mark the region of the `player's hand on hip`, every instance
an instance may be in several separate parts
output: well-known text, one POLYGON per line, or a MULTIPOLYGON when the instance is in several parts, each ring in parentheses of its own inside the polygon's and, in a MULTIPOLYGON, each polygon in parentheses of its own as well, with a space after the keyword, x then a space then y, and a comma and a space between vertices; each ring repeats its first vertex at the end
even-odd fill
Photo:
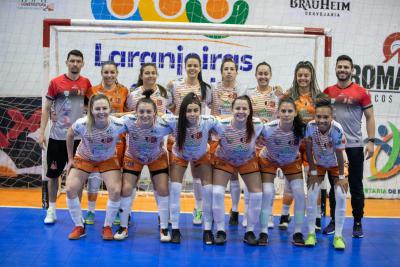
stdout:
POLYGON ((44 134, 45 133, 39 133, 39 135, 38 142, 42 150, 43 150, 47 147, 46 138, 44 134))

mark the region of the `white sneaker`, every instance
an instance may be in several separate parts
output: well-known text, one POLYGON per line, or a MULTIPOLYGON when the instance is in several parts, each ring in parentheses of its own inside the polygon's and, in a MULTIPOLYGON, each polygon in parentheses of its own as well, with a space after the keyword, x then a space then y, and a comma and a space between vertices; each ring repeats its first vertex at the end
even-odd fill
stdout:
POLYGON ((171 237, 169 232, 167 228, 165 229, 161 229, 160 232, 160 241, 163 242, 169 242, 171 241, 171 237))
POLYGON ((44 224, 53 224, 55 223, 57 219, 56 214, 56 209, 52 208, 48 208, 46 216, 44 220, 44 224))
POLYGON ((116 233, 114 235, 114 239, 117 240, 121 241, 122 240, 126 239, 128 236, 128 228, 126 227, 121 227, 120 225, 120 227, 116 233))
POLYGON ((245 213, 243 214, 242 225, 243 227, 247 227, 247 214, 245 213))
POLYGON ((268 223, 268 227, 269 229, 273 229, 274 228, 273 215, 270 215, 269 218, 268 223))

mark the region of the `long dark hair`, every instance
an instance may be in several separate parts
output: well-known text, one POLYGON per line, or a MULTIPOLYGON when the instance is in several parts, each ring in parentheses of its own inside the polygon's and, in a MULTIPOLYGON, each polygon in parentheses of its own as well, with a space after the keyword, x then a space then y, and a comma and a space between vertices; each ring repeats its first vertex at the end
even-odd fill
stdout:
POLYGON ((187 108, 189 104, 195 104, 199 106, 201 112, 201 102, 197 95, 195 93, 191 92, 192 93, 189 93, 184 97, 180 107, 179 114, 177 129, 177 140, 178 150, 182 150, 185 142, 186 132, 186 130, 188 126, 188 122, 186 116, 187 108))
POLYGON ((296 66, 295 68, 294 77, 291 88, 289 90, 289 95, 295 100, 297 100, 300 96, 299 86, 297 82, 297 73, 301 67, 309 70, 311 74, 310 93, 311 98, 314 99, 321 92, 318 85, 315 70, 311 62, 307 61, 300 61, 296 66))
MULTIPOLYGON (((304 137, 305 127, 306 125, 303 120, 300 114, 298 112, 294 119, 293 124, 293 128, 294 135, 298 138, 302 138, 304 137)), ((296 106, 293 98, 289 96, 285 95, 280 100, 278 106, 278 110, 279 110, 282 104, 285 103, 289 103, 293 106, 294 110, 296 110, 296 106)))
POLYGON ((157 113, 157 108, 156 103, 149 97, 155 92, 151 89, 147 89, 141 94, 145 96, 139 100, 136 106, 136 113, 138 109, 138 108, 141 103, 148 103, 152 105, 156 115, 157 113))
MULTIPOLYGON (((157 73, 158 71, 156 65, 156 64, 149 62, 147 63, 145 63, 141 66, 140 71, 138 78, 138 80, 136 84, 136 87, 139 87, 143 85, 143 81, 142 77, 144 70, 145 67, 150 66, 154 67, 157 73)), ((156 84, 158 87, 160 91, 161 96, 165 98, 167 98, 167 91, 164 87, 159 84, 156 84)))
POLYGON ((251 101, 248 95, 243 95, 234 99, 231 106, 232 109, 232 111, 237 100, 243 100, 247 101, 249 108, 249 114, 247 118, 246 125, 246 130, 247 134, 246 139, 246 143, 249 143, 251 140, 255 132, 253 122, 253 109, 251 101))
POLYGON ((189 59, 194 59, 198 60, 200 69, 200 71, 197 78, 200 84, 201 92, 201 99, 203 102, 206 98, 207 94, 207 88, 211 89, 210 85, 207 83, 203 81, 201 69, 201 59, 198 54, 193 53, 191 53, 187 55, 185 59, 185 66, 189 59))

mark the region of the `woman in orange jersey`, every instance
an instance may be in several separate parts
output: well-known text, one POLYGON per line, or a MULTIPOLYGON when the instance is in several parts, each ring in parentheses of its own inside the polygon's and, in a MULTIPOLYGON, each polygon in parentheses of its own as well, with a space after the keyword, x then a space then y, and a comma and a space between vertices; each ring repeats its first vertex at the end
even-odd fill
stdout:
MULTIPOLYGON (((185 59, 185 65, 186 77, 175 80, 168 83, 167 87, 171 92, 173 101, 171 105, 171 109, 175 115, 179 115, 180 106, 184 98, 188 93, 193 92, 200 98, 202 106, 202 114, 204 114, 206 107, 210 105, 211 101, 211 88, 209 84, 203 81, 201 69, 201 58, 196 54, 188 54, 185 59)), ((195 208, 193 212, 193 224, 198 225, 202 224, 202 189, 201 180, 192 173, 193 179, 193 188, 195 199, 195 208)), ((174 140, 171 136, 168 140, 168 151, 171 153, 173 142, 174 144, 174 140)))
MULTIPOLYGON (((86 94, 86 97, 89 98, 93 95, 98 94, 103 94, 107 96, 110 101, 111 107, 111 112, 115 117, 120 117, 124 111, 127 111, 127 98, 129 91, 126 87, 117 82, 118 71, 116 63, 112 61, 107 61, 102 64, 101 71, 102 80, 100 84, 89 89, 86 94)), ((94 224, 95 207, 97 198, 97 194, 101 184, 99 173, 92 173, 88 179, 88 210, 85 217, 85 224, 94 224)), ((121 135, 117 143, 117 154, 121 164, 125 147, 125 139, 124 135, 121 135)))
MULTIPOLYGON (((296 110, 302 117, 302 118, 306 124, 313 119, 315 114, 315 109, 314 100, 319 93, 321 92, 318 86, 315 70, 310 61, 302 61, 296 64, 292 86, 286 93, 294 99, 296 106, 296 110)), ((293 197, 286 183, 285 186, 281 216, 280 221, 279 228, 283 230, 287 230, 290 217, 289 212, 293 197)), ((300 151, 305 171, 307 175, 308 165, 305 150, 305 143, 303 142, 300 147, 300 151)), ((316 230, 321 230, 321 222, 320 211, 321 207, 319 204, 319 212, 316 221, 316 230)))

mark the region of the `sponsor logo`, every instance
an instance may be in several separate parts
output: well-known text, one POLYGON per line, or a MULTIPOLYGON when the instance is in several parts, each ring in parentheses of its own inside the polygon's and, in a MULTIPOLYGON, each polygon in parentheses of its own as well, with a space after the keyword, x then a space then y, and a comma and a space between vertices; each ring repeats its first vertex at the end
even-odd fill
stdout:
POLYGON ((350 12, 350 1, 343 1, 321 0, 290 0, 290 8, 299 10, 303 11, 306 16, 330 17, 339 17, 342 15, 350 12))
POLYGON ((396 32, 389 35, 385 40, 383 46, 383 52, 385 59, 382 63, 386 63, 389 61, 394 57, 397 56, 397 63, 400 64, 400 32, 396 32))
POLYGON ((47 0, 18 0, 17 3, 17 8, 20 9, 32 9, 46 11, 54 11, 54 7, 55 7, 54 3, 48 3, 47 0))

